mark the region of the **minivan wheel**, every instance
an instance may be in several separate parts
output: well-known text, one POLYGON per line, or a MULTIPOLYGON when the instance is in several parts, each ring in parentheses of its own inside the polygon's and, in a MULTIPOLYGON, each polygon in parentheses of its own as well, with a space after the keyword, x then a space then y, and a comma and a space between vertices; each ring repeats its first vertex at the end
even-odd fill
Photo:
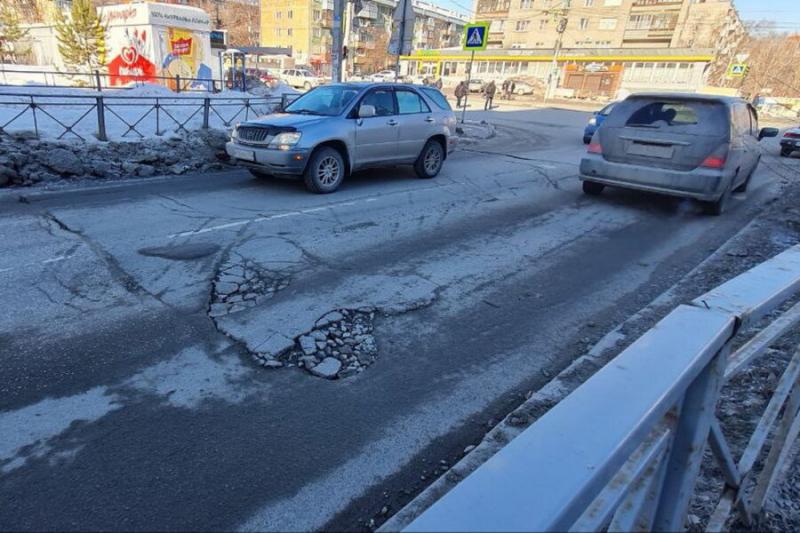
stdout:
POLYGON ((432 139, 427 142, 414 165, 414 169, 418 177, 425 179, 429 179, 434 177, 440 173, 444 160, 444 150, 442 146, 438 141, 432 139))
POLYGON ((730 200, 732 192, 730 186, 717 201, 704 203, 704 209, 707 214, 714 216, 720 216, 727 210, 730 200))
POLYGON ((304 87, 305 90, 308 91, 311 89, 311 85, 310 82, 305 82, 304 87))
POLYGON ((324 194, 333 192, 338 189, 344 178, 345 170, 345 166, 343 157, 336 149, 329 147, 323 147, 316 150, 309 161, 304 173, 304 182, 307 189, 312 192, 320 194, 324 194))
POLYGON ((792 151, 792 149, 782 148, 780 152, 780 156, 783 157, 788 157, 791 155, 792 151))
POLYGON ((588 195, 596 196, 601 194, 605 188, 605 185, 600 183, 584 180, 582 183, 583 192, 588 195))

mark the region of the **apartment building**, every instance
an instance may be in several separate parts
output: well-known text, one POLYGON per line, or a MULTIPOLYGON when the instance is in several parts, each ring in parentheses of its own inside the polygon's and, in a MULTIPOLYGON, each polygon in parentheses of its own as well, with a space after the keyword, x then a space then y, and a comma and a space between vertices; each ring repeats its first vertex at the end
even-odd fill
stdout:
MULTIPOLYGON (((332 40, 333 0, 261 0, 261 45, 266 46, 291 47, 296 63, 310 66, 322 74, 330 73, 330 55, 332 40)), ((395 60, 386 53, 391 32, 392 15, 399 0, 358 0, 348 4, 345 19, 345 44, 348 49, 347 67, 350 73, 367 74, 384 68, 395 60)), ((459 44, 467 18, 459 13, 419 0, 413 0, 415 15, 414 47, 418 49, 434 49, 451 47, 459 44)))
POLYGON ((565 17, 567 22, 563 37, 563 47, 571 48, 717 48, 722 40, 725 46, 737 41, 745 32, 731 0, 475 0, 476 19, 490 22, 489 46, 494 48, 515 49, 553 49, 558 39, 558 21, 565 17))

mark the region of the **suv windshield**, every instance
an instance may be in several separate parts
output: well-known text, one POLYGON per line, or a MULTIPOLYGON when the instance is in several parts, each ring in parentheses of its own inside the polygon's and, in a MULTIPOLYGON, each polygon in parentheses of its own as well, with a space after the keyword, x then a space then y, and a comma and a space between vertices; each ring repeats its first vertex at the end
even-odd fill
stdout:
POLYGON ((359 92, 357 88, 342 86, 323 86, 314 89, 304 94, 295 100, 284 109, 286 113, 334 116, 341 114, 347 106, 359 92))

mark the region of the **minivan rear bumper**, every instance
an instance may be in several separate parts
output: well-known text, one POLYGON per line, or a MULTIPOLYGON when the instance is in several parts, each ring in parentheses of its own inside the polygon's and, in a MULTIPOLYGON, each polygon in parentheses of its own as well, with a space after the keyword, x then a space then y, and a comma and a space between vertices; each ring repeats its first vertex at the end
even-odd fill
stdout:
POLYGON ((715 201, 719 199, 731 178, 725 175, 723 170, 707 169, 699 167, 690 171, 682 171, 611 162, 596 154, 587 154, 582 159, 580 165, 580 179, 608 185, 706 201, 715 201))

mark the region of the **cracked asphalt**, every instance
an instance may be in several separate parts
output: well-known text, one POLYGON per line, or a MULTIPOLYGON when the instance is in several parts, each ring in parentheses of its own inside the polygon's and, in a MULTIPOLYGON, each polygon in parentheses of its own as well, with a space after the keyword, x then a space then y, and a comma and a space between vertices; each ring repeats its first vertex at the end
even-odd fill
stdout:
POLYGON ((721 218, 703 217, 692 203, 612 189, 599 198, 583 197, 576 175, 587 113, 553 109, 472 114, 497 124, 498 137, 456 152, 435 180, 419 180, 406 168, 359 172, 332 196, 311 195, 297 182, 254 179, 243 171, 143 180, 58 192, 9 191, 0 196, 0 497, 0 530, 258 530, 361 529, 386 506, 389 515, 430 482, 440 461, 451 463, 525 396, 584 352, 590 344, 679 279, 745 224, 777 194, 781 168, 771 144, 747 195, 736 196, 734 208, 721 218), (374 364, 348 379, 320 380, 295 367, 263 368, 254 356, 288 349, 328 311, 360 307, 376 308, 373 333, 380 353, 374 364), (208 316, 215 278, 234 255, 289 283, 257 304, 213 319, 208 316))

